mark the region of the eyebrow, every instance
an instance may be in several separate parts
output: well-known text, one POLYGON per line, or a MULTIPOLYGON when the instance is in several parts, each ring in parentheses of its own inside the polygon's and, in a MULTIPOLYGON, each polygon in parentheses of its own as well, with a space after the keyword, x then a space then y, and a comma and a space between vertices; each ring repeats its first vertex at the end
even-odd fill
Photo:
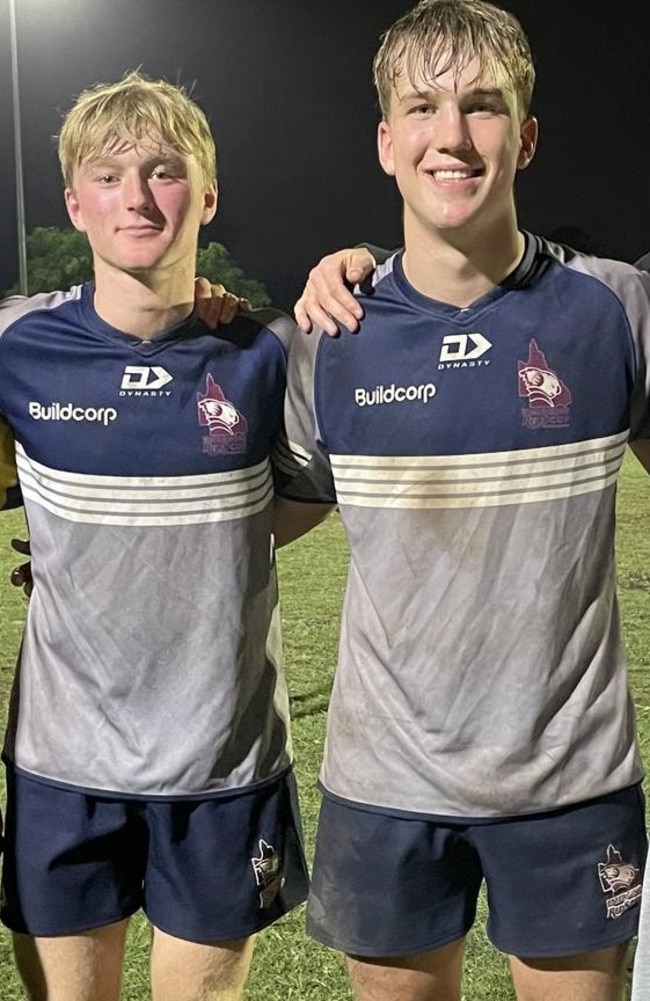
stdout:
MULTIPOLYGON (((141 160, 141 165, 146 168, 150 167, 157 164, 177 164, 181 165, 185 164, 186 160, 184 156, 171 148, 169 151, 161 151, 157 153, 153 153, 141 160)), ((123 164, 123 160, 121 154, 112 154, 108 153, 95 157, 91 157, 82 161, 80 165, 83 168, 96 169, 117 167, 123 164)))
POLYGON ((480 87, 474 90, 470 90, 462 92, 461 96, 495 97, 505 101, 506 97, 505 91, 500 87, 496 86, 494 87, 480 87))
MULTIPOLYGON (((457 96, 461 99, 469 97, 477 97, 481 98, 492 97, 505 100, 505 93, 502 87, 496 86, 494 87, 478 87, 474 89, 470 88, 462 89, 456 92, 457 96)), ((431 86, 422 90, 412 87, 399 97, 400 102, 416 99, 426 99, 433 95, 435 96, 442 93, 449 93, 446 89, 431 86)))

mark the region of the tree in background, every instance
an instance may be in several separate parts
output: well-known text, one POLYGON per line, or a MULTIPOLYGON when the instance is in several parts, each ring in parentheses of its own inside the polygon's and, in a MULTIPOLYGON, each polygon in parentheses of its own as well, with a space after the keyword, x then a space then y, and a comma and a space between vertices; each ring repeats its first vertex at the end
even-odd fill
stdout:
MULTIPOLYGON (((93 275, 92 255, 85 234, 71 228, 37 227, 28 235, 26 243, 29 294, 65 289, 91 280, 93 275)), ((250 301, 252 306, 268 305, 270 301, 267 291, 261 282, 246 277, 243 271, 224 246, 213 241, 204 248, 199 248, 197 260, 197 274, 206 277, 213 283, 222 284, 231 292, 250 301)), ((19 286, 15 286, 5 294, 19 294, 19 286)))
MULTIPOLYGON (((68 288, 83 283, 91 278, 93 272, 92 255, 85 235, 73 229, 61 229, 54 227, 37 227, 28 234, 26 241, 28 280, 28 289, 30 294, 68 288)), ((6 294, 20 294, 20 288, 16 285, 6 294)))

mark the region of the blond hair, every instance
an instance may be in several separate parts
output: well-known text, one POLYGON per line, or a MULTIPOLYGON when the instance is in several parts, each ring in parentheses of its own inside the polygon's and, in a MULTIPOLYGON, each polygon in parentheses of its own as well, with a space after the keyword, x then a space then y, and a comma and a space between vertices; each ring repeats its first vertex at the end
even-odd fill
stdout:
POLYGON ((373 75, 383 116, 388 117, 391 94, 398 76, 403 71, 412 82, 420 73, 429 81, 450 70, 459 75, 476 57, 480 63, 479 83, 505 78, 512 85, 524 118, 529 112, 535 77, 532 54, 528 40, 518 20, 510 13, 483 0, 422 0, 399 19, 384 34, 373 65, 373 75))
POLYGON ((66 186, 71 186, 74 172, 82 162, 123 146, 165 143, 182 154, 195 156, 207 187, 216 179, 216 153, 214 140, 205 114, 183 89, 162 80, 150 80, 135 70, 116 83, 95 85, 82 93, 65 117, 59 136, 58 148, 61 167, 66 186))

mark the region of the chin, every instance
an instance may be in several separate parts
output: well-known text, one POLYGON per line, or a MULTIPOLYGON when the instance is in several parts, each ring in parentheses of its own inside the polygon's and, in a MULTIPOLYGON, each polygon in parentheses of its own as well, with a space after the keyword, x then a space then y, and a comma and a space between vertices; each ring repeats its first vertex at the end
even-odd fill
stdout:
POLYGON ((122 262, 120 266, 122 270, 135 274, 152 272, 163 267, 163 262, 158 258, 150 260, 144 260, 140 259, 135 261, 122 262))
POLYGON ((461 235, 469 230, 476 219, 465 216, 460 218, 437 220, 432 221, 432 227, 434 231, 442 235, 451 237, 455 234, 461 235))

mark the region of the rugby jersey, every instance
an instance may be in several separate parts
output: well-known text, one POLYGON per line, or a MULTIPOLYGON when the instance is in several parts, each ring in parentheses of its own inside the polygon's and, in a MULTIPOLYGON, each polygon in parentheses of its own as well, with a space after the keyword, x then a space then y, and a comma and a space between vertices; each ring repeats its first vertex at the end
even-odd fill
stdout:
POLYGON ((359 333, 296 338, 291 349, 286 424, 293 454, 303 467, 284 492, 296 501, 338 502, 351 553, 338 662, 330 708, 321 783, 325 794, 381 811, 437 817, 488 818, 538 812, 597 796, 637 782, 642 775, 621 643, 615 583, 614 534, 615 484, 628 439, 649 434, 650 279, 628 265, 582 256, 526 234, 526 251, 517 270, 467 309, 421 296, 406 280, 398 253, 377 270, 371 291, 357 291, 366 313, 359 333))
POLYGON ((283 677, 276 577, 271 537, 274 484, 273 451, 282 436, 287 343, 294 326, 275 310, 240 315, 222 336, 193 317, 147 341, 121 332, 102 321, 94 310, 92 284, 71 291, 7 300, 0 310, 0 413, 15 435, 17 466, 31 536, 34 584, 11 705, 5 755, 21 771, 46 782, 112 795, 191 797, 217 795, 268 781, 291 766, 287 692, 283 677))

